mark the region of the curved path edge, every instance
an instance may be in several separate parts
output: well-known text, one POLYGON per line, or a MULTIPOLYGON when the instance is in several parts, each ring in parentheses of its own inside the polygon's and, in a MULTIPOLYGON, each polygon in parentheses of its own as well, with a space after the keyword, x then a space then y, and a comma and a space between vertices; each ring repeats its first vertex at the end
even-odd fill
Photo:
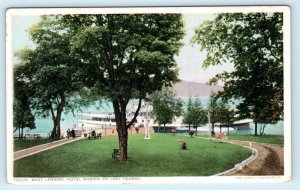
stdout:
POLYGON ((225 142, 227 143, 234 144, 242 147, 247 148, 252 150, 252 153, 250 157, 246 159, 239 163, 235 164, 236 165, 232 168, 223 172, 218 173, 212 176, 225 176, 230 175, 236 173, 236 172, 241 170, 246 166, 253 162, 258 156, 258 150, 252 147, 252 143, 250 142, 249 141, 249 146, 244 146, 237 143, 231 142, 225 142))
MULTIPOLYGON (((248 141, 234 140, 222 139, 221 142, 233 144, 246 148, 253 150, 251 156, 241 162, 236 164, 233 168, 227 170, 213 175, 211 176, 268 176, 277 176, 284 175, 284 161, 283 157, 284 153, 284 148, 279 146, 275 144, 271 144, 248 141)), ((194 137, 208 140, 221 141, 213 138, 201 137, 194 137)), ((188 135, 183 135, 186 136, 188 135)))

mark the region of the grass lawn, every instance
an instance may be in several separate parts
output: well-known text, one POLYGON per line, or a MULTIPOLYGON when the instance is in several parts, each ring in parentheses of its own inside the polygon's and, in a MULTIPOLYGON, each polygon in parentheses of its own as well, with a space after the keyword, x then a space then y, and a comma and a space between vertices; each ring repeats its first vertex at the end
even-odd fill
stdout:
POLYGON ((282 135, 263 135, 259 136, 249 135, 231 134, 227 136, 229 137, 227 138, 234 140, 250 141, 262 143, 275 144, 282 146, 284 145, 284 136, 282 135))
POLYGON ((14 150, 15 151, 17 151, 28 148, 39 145, 47 143, 49 143, 49 138, 38 138, 36 139, 15 139, 14 142, 14 146, 13 144, 14 150))
POLYGON ((111 158, 112 149, 117 147, 118 140, 116 136, 109 136, 102 139, 90 140, 86 139, 71 143, 15 161, 14 162, 14 177, 42 177, 95 176, 110 176, 114 177, 121 176, 209 176, 226 170, 232 168, 236 164, 247 158, 251 155, 251 150, 230 144, 216 142, 203 139, 178 136, 174 136, 170 134, 153 134, 150 140, 145 140, 143 135, 129 135, 128 158, 128 162, 121 162, 111 158), (188 145, 188 150, 181 150, 178 140, 179 138, 184 139, 188 145))
POLYGON ((210 135, 206 133, 198 133, 197 135, 193 135, 197 137, 210 138, 210 135))

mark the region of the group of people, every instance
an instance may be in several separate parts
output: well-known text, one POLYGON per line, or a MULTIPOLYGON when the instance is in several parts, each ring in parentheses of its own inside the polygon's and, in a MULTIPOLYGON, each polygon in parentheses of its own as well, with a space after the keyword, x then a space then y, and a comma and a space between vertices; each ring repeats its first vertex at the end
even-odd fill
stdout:
POLYGON ((94 129, 91 133, 91 134, 88 135, 88 137, 89 139, 94 138, 94 139, 99 138, 101 138, 102 133, 96 133, 96 132, 94 129))
POLYGON ((75 138, 75 131, 73 128, 72 130, 68 129, 67 132, 67 136, 68 140, 70 137, 75 138))

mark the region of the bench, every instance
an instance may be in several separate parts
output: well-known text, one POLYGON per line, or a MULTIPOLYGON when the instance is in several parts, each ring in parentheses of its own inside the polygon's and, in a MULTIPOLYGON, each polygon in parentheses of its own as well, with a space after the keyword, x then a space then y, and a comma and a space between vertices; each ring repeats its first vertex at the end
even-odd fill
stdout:
POLYGON ((119 156, 119 149, 113 149, 112 156, 113 159, 117 159, 119 156))

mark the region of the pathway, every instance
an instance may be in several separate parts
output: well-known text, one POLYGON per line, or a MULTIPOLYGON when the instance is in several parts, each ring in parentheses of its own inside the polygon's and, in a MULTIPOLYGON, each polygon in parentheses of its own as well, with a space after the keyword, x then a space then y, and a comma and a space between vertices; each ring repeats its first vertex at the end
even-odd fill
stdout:
MULTIPOLYGON (((246 141, 245 141, 222 139, 222 142, 224 142, 236 144, 247 147, 256 149, 257 151, 256 158, 254 157, 256 159, 250 159, 249 163, 245 164, 247 165, 241 169, 237 168, 226 172, 225 170, 224 175, 235 176, 255 176, 278 175, 284 175, 284 151, 283 147, 277 145, 261 143, 246 141)), ((204 137, 197 137, 199 138, 203 138, 204 137)))
MULTIPOLYGON (((252 147, 255 148, 258 152, 257 158, 242 169, 228 175, 235 176, 256 176, 275 175, 284 175, 284 156, 283 158, 284 152, 283 147, 282 147, 275 145, 260 143, 256 143, 252 142, 252 147)), ((240 141, 234 140, 228 140, 234 143, 242 145, 246 145, 248 142, 248 146, 249 146, 249 142, 240 141)))
POLYGON ((56 141, 51 142, 49 143, 36 146, 29 148, 14 152, 14 160, 17 160, 34 154, 51 149, 62 145, 70 143, 76 141, 83 139, 81 138, 74 138, 76 139, 71 138, 69 139, 64 139, 56 141))

